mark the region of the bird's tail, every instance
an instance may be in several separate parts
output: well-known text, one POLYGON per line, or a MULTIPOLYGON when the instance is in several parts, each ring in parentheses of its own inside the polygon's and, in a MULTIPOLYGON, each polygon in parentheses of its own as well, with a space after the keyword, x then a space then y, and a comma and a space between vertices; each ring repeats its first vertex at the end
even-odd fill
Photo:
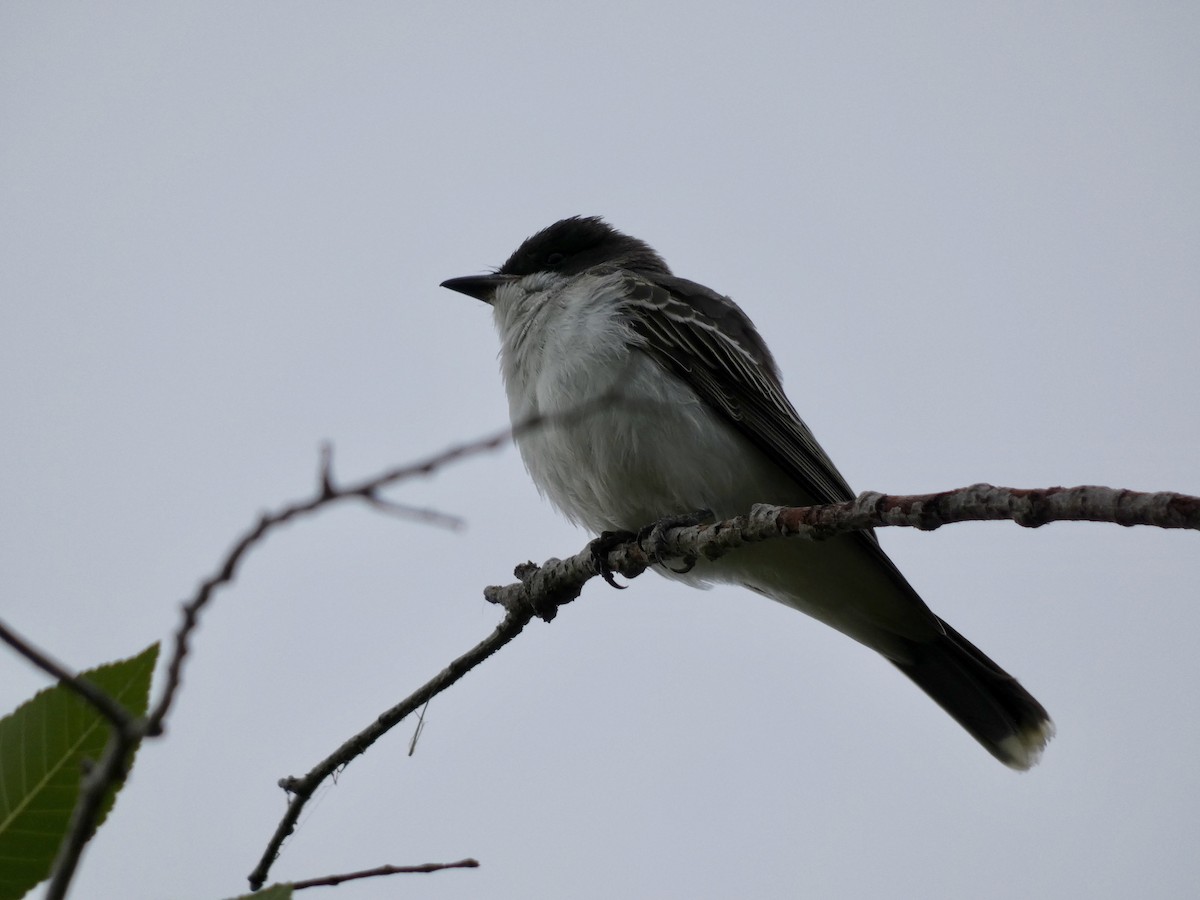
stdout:
POLYGON ((1012 677, 946 623, 942 622, 946 633, 934 641, 913 642, 911 661, 895 662, 898 668, 922 689, 1000 761, 1015 769, 1026 770, 1036 763, 1054 731, 1054 726, 1043 706, 1012 677))

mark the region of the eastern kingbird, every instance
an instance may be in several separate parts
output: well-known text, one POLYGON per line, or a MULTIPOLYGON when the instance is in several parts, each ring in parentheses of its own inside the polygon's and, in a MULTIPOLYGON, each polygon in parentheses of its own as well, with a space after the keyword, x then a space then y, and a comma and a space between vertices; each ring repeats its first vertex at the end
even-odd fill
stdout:
MULTIPOLYGON (((572 521, 594 531, 635 531, 664 518, 708 509, 720 519, 747 513, 756 502, 800 507, 852 500, 853 492, 785 396, 776 362, 750 320, 731 299, 672 273, 662 258, 643 241, 627 236, 596 217, 573 217, 557 222, 527 239, 494 274, 452 278, 441 285, 491 304, 501 341, 500 362, 514 424, 538 414, 561 417, 517 436, 522 458, 538 489, 572 521), (569 415, 606 394, 623 398, 582 417, 569 415)), ((932 613, 867 530, 815 543, 781 540, 748 545, 714 561, 702 560, 685 573, 657 564, 660 573, 700 587, 715 582, 739 584, 814 617, 882 654, 936 701, 995 757, 1017 770, 1033 766, 1054 730, 1045 709, 1015 680, 941 619, 932 613)))

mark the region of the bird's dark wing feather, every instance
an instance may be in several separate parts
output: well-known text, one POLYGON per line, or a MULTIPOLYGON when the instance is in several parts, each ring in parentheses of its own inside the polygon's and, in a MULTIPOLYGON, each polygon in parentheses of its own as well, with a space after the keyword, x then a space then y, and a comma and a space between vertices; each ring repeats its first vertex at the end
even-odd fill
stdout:
POLYGON ((855 495, 785 395, 772 357, 748 318, 734 303, 699 284, 670 276, 650 278, 630 276, 624 305, 634 332, 647 340, 642 350, 666 370, 690 385, 711 407, 722 414, 799 485, 818 504, 848 501, 855 495))

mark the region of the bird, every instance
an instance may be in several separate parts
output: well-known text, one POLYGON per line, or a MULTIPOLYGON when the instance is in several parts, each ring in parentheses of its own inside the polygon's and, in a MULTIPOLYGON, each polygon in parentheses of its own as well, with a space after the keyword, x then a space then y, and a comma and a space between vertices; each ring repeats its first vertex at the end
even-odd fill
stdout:
MULTIPOLYGON (((642 532, 654 522, 682 521, 689 515, 729 518, 748 513, 753 505, 806 506, 851 501, 855 494, 785 395, 778 365, 752 321, 730 297, 674 274, 650 244, 621 232, 597 215, 564 218, 527 238, 498 270, 448 279, 440 286, 490 304, 500 340, 500 366, 513 424, 539 419, 541 426, 516 431, 519 452, 536 487, 566 518, 598 535, 642 532)), ((801 611, 881 654, 937 703, 992 755, 1016 771, 1033 767, 1055 730, 1045 708, 1007 672, 931 611, 881 547, 872 529, 817 542, 778 540, 745 545, 723 557, 674 568, 661 559, 654 567, 660 574, 700 588, 719 583, 739 585, 801 611)))

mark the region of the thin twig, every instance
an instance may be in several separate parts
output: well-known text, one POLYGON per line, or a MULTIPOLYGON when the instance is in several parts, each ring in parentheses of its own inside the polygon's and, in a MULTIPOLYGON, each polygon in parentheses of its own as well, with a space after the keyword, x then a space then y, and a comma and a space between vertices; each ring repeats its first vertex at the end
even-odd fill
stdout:
POLYGON ((510 610, 490 636, 454 661, 436 676, 411 695, 382 714, 366 728, 346 741, 333 753, 300 778, 292 777, 281 779, 279 785, 291 795, 287 809, 269 842, 258 864, 248 877, 251 890, 257 890, 263 885, 284 841, 293 831, 302 810, 318 786, 327 778, 347 765, 404 718, 427 703, 432 697, 448 688, 518 635, 535 615, 532 607, 524 610, 510 610))
POLYGON ((430 701, 426 701, 426 703, 421 707, 416 725, 409 745, 408 754, 409 758, 414 755, 417 743, 424 729, 425 723, 425 717, 430 701))
POLYGON ((451 863, 432 863, 409 866, 393 866, 387 865, 368 870, 291 882, 292 890, 299 890, 317 886, 336 886, 346 881, 397 874, 428 873, 449 869, 462 868, 477 868, 480 864, 476 860, 469 858, 451 863))
MULTIPOLYGON (((314 513, 330 505, 350 500, 359 500, 380 508, 392 505, 378 495, 381 490, 408 479, 431 475, 446 466, 504 446, 513 438, 551 423, 571 424, 615 403, 624 402, 617 390, 599 396, 569 413, 554 415, 536 415, 510 428, 502 429, 482 438, 459 444, 411 463, 390 468, 374 476, 346 485, 337 484, 333 472, 331 446, 325 443, 321 449, 317 490, 311 498, 289 504, 272 513, 264 513, 255 524, 237 539, 214 573, 202 582, 195 593, 182 607, 182 620, 176 631, 163 689, 147 717, 152 735, 157 735, 179 689, 192 635, 203 611, 217 591, 233 581, 244 557, 273 530, 291 521, 314 513)), ((412 510, 418 519, 425 521, 425 511, 412 510)), ((429 513, 433 518, 443 514, 429 513)))
POLYGON ((416 507, 396 502, 386 498, 371 494, 362 498, 377 511, 403 519, 455 531, 465 528, 465 520, 461 517, 424 507, 416 507))
POLYGON ((0 621, 0 639, 36 666, 82 698, 94 708, 117 729, 128 730, 134 719, 125 708, 103 691, 67 668, 0 621))
POLYGON ((136 728, 129 730, 115 727, 109 729, 109 737, 101 757, 83 777, 78 798, 73 808, 66 832, 57 852, 44 900, 64 900, 74 876, 84 848, 94 832, 103 808, 104 801, 111 789, 125 778, 128 761, 141 736, 136 728))
POLYGON ((358 500, 378 505, 377 491, 409 477, 428 475, 440 467, 468 456, 501 446, 511 434, 511 430, 503 430, 476 441, 456 446, 412 464, 393 468, 373 477, 348 486, 337 486, 332 473, 332 452, 327 444, 322 448, 318 491, 306 500, 289 504, 274 512, 263 514, 255 525, 238 538, 213 575, 203 581, 192 598, 182 606, 183 620, 174 635, 174 646, 164 687, 148 718, 154 726, 159 726, 169 711, 182 679, 182 672, 190 647, 190 639, 201 614, 217 590, 233 581, 243 557, 274 529, 295 519, 309 515, 338 502, 358 500))

